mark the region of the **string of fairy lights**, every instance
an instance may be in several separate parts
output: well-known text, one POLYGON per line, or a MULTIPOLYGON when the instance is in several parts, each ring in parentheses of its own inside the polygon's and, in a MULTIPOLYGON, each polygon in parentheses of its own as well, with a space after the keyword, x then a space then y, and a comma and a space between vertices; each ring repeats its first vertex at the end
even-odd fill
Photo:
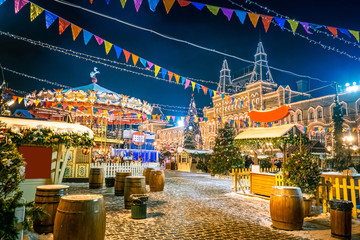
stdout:
MULTIPOLYGON (((340 40, 348 44, 350 44, 356 47, 360 48, 360 44, 348 40, 342 37, 332 35, 319 29, 314 27, 310 24, 309 27, 316 33, 320 33, 325 35, 328 37, 335 39, 340 40)), ((274 14, 278 17, 281 17, 286 19, 290 19, 291 18, 287 16, 279 13, 265 6, 263 6, 259 4, 256 2, 250 0, 246 0, 245 3, 256 5, 258 7, 270 13, 270 12, 274 14)), ((233 4, 236 4, 231 0, 227 0, 233 4)))
MULTIPOLYGON (((344 55, 351 59, 358 61, 360 61, 360 57, 359 57, 352 55, 351 55, 345 51, 339 50, 338 48, 327 45, 319 41, 314 40, 304 35, 297 32, 294 32, 290 29, 286 27, 284 27, 285 30, 294 34, 295 35, 300 37, 306 40, 310 43, 321 46, 322 48, 326 50, 333 51, 341 55, 344 55)), ((235 5, 241 8, 246 11, 253 13, 257 13, 247 8, 240 4, 234 2, 230 0, 227 1, 229 1, 235 5)), ((274 25, 279 27, 279 25, 272 21, 271 23, 274 25)))

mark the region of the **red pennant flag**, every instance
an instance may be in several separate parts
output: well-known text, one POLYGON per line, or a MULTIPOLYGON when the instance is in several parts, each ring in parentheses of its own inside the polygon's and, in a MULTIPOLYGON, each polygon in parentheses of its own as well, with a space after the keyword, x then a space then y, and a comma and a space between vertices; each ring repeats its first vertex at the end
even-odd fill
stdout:
POLYGON ((18 97, 16 96, 14 96, 12 97, 14 101, 16 101, 18 97))
POLYGON ((93 0, 90 0, 91 5, 93 2, 93 0))
POLYGON ((130 57, 131 53, 123 49, 123 53, 124 53, 126 59, 126 63, 127 63, 130 57))
POLYGON ((190 1, 182 0, 178 0, 178 4, 182 7, 188 6, 191 2, 190 1))
POLYGON ((131 113, 127 113, 127 116, 130 117, 131 115, 131 113))
POLYGON ((336 37, 337 37, 337 28, 333 27, 327 26, 328 30, 336 37))
POLYGON ((168 72, 169 77, 169 81, 170 83, 173 76, 173 73, 169 71, 168 72))
POLYGON ((61 35, 70 24, 71 23, 61 18, 59 18, 59 34, 61 35))
POLYGON ((156 116, 159 121, 161 116, 161 115, 158 115, 156 116))
POLYGON ((119 112, 118 114, 121 119, 123 112, 119 112))
POLYGON ((201 86, 205 95, 207 94, 208 88, 204 86, 201 86))
POLYGON ((272 16, 262 15, 261 16, 265 31, 267 32, 269 28, 271 22, 273 18, 272 16))
POLYGON ((81 31, 83 29, 73 24, 71 24, 72 33, 74 42, 75 40, 81 31))
POLYGON ((46 102, 46 107, 49 107, 51 104, 51 102, 46 102))

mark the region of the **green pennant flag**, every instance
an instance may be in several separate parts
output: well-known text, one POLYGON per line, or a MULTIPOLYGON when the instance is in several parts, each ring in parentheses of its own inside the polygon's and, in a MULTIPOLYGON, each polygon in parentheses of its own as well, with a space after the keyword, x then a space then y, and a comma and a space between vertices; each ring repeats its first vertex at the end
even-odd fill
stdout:
POLYGON ((348 31, 355 37, 358 42, 359 42, 359 32, 358 31, 350 30, 348 31))
POLYGON ((122 7, 124 8, 127 0, 120 0, 122 7))
POLYGON ((210 12, 214 14, 215 15, 217 15, 219 11, 220 8, 216 6, 208 5, 206 5, 206 6, 210 12))
POLYGON ((296 30, 298 26, 299 22, 294 20, 287 19, 287 21, 288 21, 290 25, 294 35, 295 35, 296 30))

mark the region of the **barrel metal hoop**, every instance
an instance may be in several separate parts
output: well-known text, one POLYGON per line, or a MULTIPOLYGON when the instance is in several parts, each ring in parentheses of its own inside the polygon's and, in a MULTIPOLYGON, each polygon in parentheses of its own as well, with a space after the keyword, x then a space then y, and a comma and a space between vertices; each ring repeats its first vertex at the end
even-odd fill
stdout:
POLYGON ((296 198, 300 198, 300 196, 298 195, 279 195, 271 194, 271 196, 281 197, 296 198))
POLYGON ((36 204, 59 204, 59 201, 55 202, 37 202, 35 201, 36 204))
POLYGON ((88 211, 79 211, 75 212, 69 211, 65 211, 58 209, 57 210, 57 211, 63 214, 68 215, 83 215, 91 213, 91 214, 94 213, 98 213, 101 211, 99 210, 95 210, 90 212, 88 211))

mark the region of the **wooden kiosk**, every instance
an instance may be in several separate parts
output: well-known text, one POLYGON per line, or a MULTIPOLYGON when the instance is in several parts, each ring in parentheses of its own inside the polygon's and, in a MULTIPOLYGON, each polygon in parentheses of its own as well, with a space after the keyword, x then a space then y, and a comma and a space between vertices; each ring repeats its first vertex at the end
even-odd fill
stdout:
MULTIPOLYGON (((53 184, 61 184, 64 176, 68 161, 75 156, 76 148, 68 147, 64 144, 58 144, 57 147, 50 147, 32 144, 28 144, 19 146, 19 151, 23 156, 24 161, 27 163, 25 170, 25 181, 20 184, 20 188, 24 193, 23 197, 28 201, 33 201, 35 196, 36 187, 40 185, 53 184)), ((36 130, 47 129, 52 130, 55 134, 68 133, 72 133, 81 135, 87 133, 90 138, 92 138, 93 134, 92 130, 85 126, 63 122, 42 120, 38 120, 6 117, 0 117, 0 122, 5 123, 7 128, 10 128, 13 132, 18 133, 24 129, 38 129, 36 130)))
POLYGON ((197 172, 199 171, 196 167, 200 159, 197 157, 193 157, 192 154, 210 154, 214 151, 210 150, 203 150, 187 149, 183 149, 181 152, 176 154, 176 162, 178 171, 191 172, 197 172))

